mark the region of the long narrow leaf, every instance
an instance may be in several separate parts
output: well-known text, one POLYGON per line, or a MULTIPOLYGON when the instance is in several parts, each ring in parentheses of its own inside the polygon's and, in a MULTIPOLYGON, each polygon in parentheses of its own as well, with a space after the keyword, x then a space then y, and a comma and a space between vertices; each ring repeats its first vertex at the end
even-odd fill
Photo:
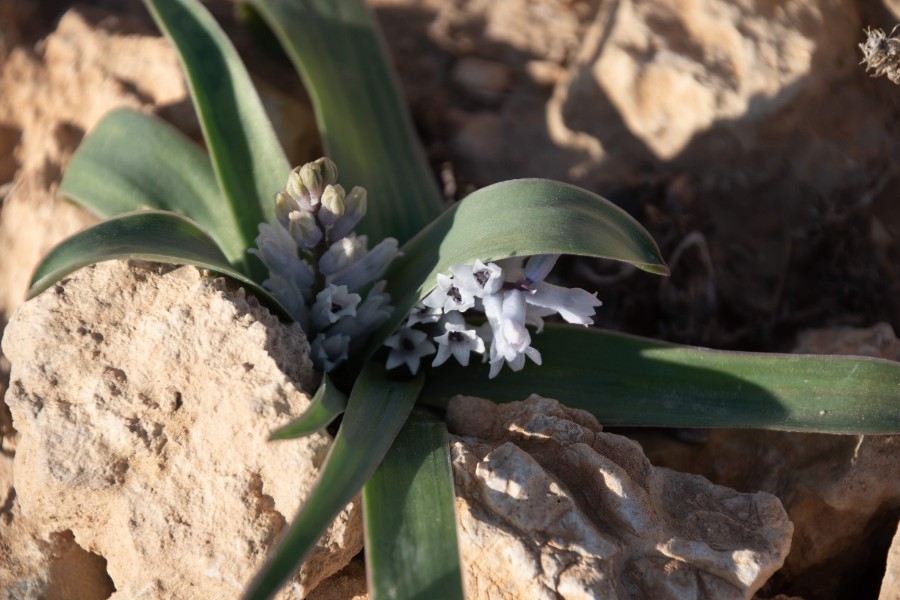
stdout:
MULTIPOLYGON (((231 42, 206 9, 197 0, 144 0, 160 28, 174 44, 180 56, 214 168, 224 199, 221 209, 231 212, 239 227, 239 233, 245 248, 253 247, 259 223, 270 221, 274 213, 273 196, 284 186, 289 170, 289 165, 248 74, 231 42)), ((245 258, 257 277, 265 276, 261 264, 248 254, 245 258)))
POLYGON ((373 600, 396 599, 462 600, 464 596, 456 531, 455 498, 446 425, 434 419, 416 414, 405 425, 381 465, 364 487, 365 547, 370 593, 373 600))
POLYGON ((441 212, 442 200, 419 144, 389 61, 376 21, 363 0, 249 0, 276 35, 301 76, 312 100, 326 152, 338 165, 344 185, 361 185, 369 191, 368 213, 358 229, 377 241, 392 235, 402 243, 413 236, 441 212))
POLYGON ((316 485, 286 534, 268 562, 254 580, 246 594, 246 599, 264 599, 275 593, 287 578, 303 560, 329 524, 346 504, 351 501, 375 471, 406 420, 422 388, 422 378, 401 382, 387 380, 382 366, 370 364, 361 374, 354 385, 343 420, 316 485))
POLYGON ((127 214, 105 221, 72 236, 55 247, 38 266, 33 276, 28 294, 29 299, 35 296, 77 269, 102 261, 120 259, 132 259, 177 264, 188 264, 212 270, 238 280, 262 301, 284 318, 290 318, 287 312, 260 286, 243 274, 231 267, 223 253, 209 235, 190 220, 174 213, 159 211, 142 211, 127 214))
POLYGON ((534 392, 591 412, 605 425, 621 425, 704 428, 716 427, 773 429, 841 433, 900 433, 900 363, 860 357, 741 353, 680 346, 595 329, 550 325, 533 337, 533 345, 542 352, 543 366, 529 364, 518 374, 505 370, 495 379, 489 381, 487 365, 471 365, 466 370, 456 365, 444 365, 430 373, 422 398, 425 403, 442 406, 455 394, 479 395, 499 402, 522 400, 534 392))
POLYGON ((293 439, 313 434, 325 428, 346 409, 347 397, 335 387, 329 377, 325 374, 308 410, 297 419, 273 432, 270 437, 271 440, 282 440, 293 439))
POLYGON ((446 272, 453 264, 472 264, 477 258, 486 261, 538 254, 572 254, 607 258, 627 262, 651 273, 667 275, 669 271, 654 240, 642 226, 617 206, 597 195, 572 185, 542 179, 524 179, 499 183, 476 191, 436 219, 430 226, 402 247, 403 256, 395 260, 387 276, 389 292, 396 308, 392 317, 371 339, 369 351, 376 349, 401 323, 411 307, 434 287, 437 274, 446 272))
POLYGON ((224 202, 209 157, 181 132, 157 118, 129 109, 119 109, 108 113, 80 145, 68 164, 60 186, 60 193, 103 217, 111 217, 143 208, 159 209, 177 212, 194 220, 215 239, 233 266, 244 270, 244 253, 247 246, 234 213, 224 209, 224 202))

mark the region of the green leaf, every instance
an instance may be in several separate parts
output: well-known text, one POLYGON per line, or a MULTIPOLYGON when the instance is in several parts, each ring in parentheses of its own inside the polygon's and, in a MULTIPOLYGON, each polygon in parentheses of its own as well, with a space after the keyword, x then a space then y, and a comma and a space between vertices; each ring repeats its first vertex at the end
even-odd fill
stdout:
POLYGON ((498 183, 474 192, 440 216, 428 227, 402 247, 403 255, 394 261, 386 277, 395 308, 393 315, 372 338, 368 352, 374 352, 403 321, 411 308, 435 286, 437 274, 449 272, 449 266, 456 264, 472 264, 477 258, 485 262, 511 257, 541 254, 573 254, 620 260, 655 274, 668 275, 669 271, 652 237, 641 225, 621 209, 602 197, 572 185, 542 179, 524 179, 498 183))
POLYGON ((139 211, 110 219, 78 233, 63 241, 46 255, 34 273, 27 297, 32 298, 77 269, 105 260, 128 259, 151 261, 173 264, 186 264, 208 269, 236 279, 283 318, 290 318, 284 308, 262 288, 246 276, 232 268, 214 241, 192 221, 175 213, 159 211, 139 211))
POLYGON ((282 440, 298 438, 313 434, 325 428, 339 415, 346 409, 347 397, 337 389, 329 377, 325 375, 320 386, 314 396, 311 405, 307 411, 297 419, 273 432, 270 437, 271 440, 282 440))
POLYGON ((420 146, 387 56, 377 23, 363 0, 248 0, 274 32, 301 76, 312 100, 326 152, 339 166, 343 186, 362 185, 369 193, 368 212, 357 230, 377 241, 392 235, 402 243, 417 233, 442 211, 442 199, 420 146))
POLYGON ((130 109, 120 109, 109 112, 85 139, 71 158, 60 186, 60 193, 103 217, 110 217, 144 208, 149 208, 179 212, 195 221, 214 238, 234 268, 245 270, 244 255, 247 245, 234 214, 225 207, 209 157, 182 133, 161 120, 130 109))
POLYGON ((244 598, 251 599, 264 599, 275 593, 307 555, 326 528, 373 474, 407 418, 422 387, 422 377, 406 381, 388 380, 381 365, 370 363, 363 371, 353 387, 343 420, 316 485, 276 550, 251 584, 244 598))
POLYGON ((371 598, 375 600, 392 598, 442 600, 462 600, 464 596, 456 531, 455 499, 446 426, 433 418, 416 413, 406 424, 376 472, 364 487, 365 551, 371 598))
MULTIPOLYGON (((206 9, 197 0, 144 0, 159 27, 175 46, 180 56, 218 182, 225 200, 220 208, 229 212, 238 225, 238 232, 246 249, 254 246, 258 224, 272 220, 274 213, 274 195, 284 187, 289 171, 289 165, 249 76, 232 44, 206 9)), ((246 254, 245 258, 259 279, 267 275, 259 260, 246 254)))
POLYGON ((533 336, 533 346, 542 353, 543 366, 529 364, 518 374, 506 368, 493 380, 489 380, 487 365, 477 364, 465 369, 448 363, 430 373, 422 397, 424 403, 442 406, 455 394, 475 395, 501 402, 523 400, 533 392, 591 412, 606 426, 628 426, 757 428, 838 433, 900 433, 900 363, 872 358, 729 352, 681 346, 589 328, 547 324, 544 332, 533 336))

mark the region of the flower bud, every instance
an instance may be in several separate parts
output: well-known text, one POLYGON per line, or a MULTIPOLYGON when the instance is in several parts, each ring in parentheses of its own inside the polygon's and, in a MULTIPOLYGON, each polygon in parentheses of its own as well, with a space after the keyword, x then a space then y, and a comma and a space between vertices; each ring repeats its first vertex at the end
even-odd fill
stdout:
POLYGON ((303 211, 292 211, 289 215, 288 231, 299 246, 305 249, 312 249, 321 241, 323 234, 318 226, 312 213, 303 211))
POLYGON ((336 164, 325 156, 311 163, 307 163, 300 168, 299 174, 301 182, 309 191, 312 196, 320 199, 325 187, 336 183, 338 174, 336 164))
POLYGON ((309 190, 302 182, 300 173, 301 167, 297 167, 290 172, 287 184, 285 188, 284 193, 296 204, 296 208, 292 207, 291 210, 300 209, 310 211, 314 203, 309 190))
POLYGON ((345 205, 344 200, 345 192, 341 185, 327 185, 324 190, 321 199, 321 206, 318 213, 319 222, 328 230, 342 217, 345 211, 345 205))
POLYGON ((351 232, 359 222, 365 214, 367 209, 367 193, 365 189, 356 185, 344 198, 344 209, 343 216, 334 223, 330 235, 333 240, 339 239, 345 236, 351 232))

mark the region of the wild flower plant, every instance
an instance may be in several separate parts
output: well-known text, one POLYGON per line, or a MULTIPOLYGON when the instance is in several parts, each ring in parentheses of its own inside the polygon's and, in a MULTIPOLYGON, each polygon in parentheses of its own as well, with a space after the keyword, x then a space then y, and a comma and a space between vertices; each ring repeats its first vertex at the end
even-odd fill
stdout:
POLYGON ((362 489, 364 502, 367 564, 373 595, 397 598, 422 597, 423 590, 439 590, 444 598, 463 598, 446 428, 432 411, 412 411, 415 405, 439 411, 455 393, 478 394, 503 403, 538 392, 591 412, 606 425, 749 427, 855 433, 900 432, 900 364, 877 360, 731 353, 672 345, 587 327, 599 302, 593 294, 548 283, 547 276, 561 253, 618 260, 662 276, 669 272, 653 239, 631 216, 597 195, 569 184, 533 179, 503 182, 478 190, 446 210, 416 141, 374 21, 363 0, 249 0, 248 5, 271 29, 304 80, 314 106, 327 158, 292 171, 250 79, 230 41, 198 0, 145 0, 150 12, 180 53, 209 154, 159 119, 128 110, 112 111, 86 138, 68 164, 59 192, 108 219, 60 244, 38 265, 29 294, 38 294, 75 269, 102 260, 134 258, 198 266, 233 278, 284 319, 298 321, 309 335, 314 363, 324 374, 307 414, 273 434, 278 440, 313 433, 342 418, 318 482, 273 555, 246 592, 248 598, 269 598, 295 570, 332 519, 362 489), (346 190, 337 183, 337 162, 346 181, 367 187, 346 190), (569 323, 543 323, 553 313, 569 323), (531 337, 541 331, 539 352, 531 337))

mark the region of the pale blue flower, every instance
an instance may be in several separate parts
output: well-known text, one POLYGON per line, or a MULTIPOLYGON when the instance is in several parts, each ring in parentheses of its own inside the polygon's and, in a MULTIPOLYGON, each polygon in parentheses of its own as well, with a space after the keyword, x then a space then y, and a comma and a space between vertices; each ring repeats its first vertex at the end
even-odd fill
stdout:
POLYGON ((345 317, 355 317, 356 309, 361 300, 361 295, 354 293, 349 293, 346 286, 338 286, 331 284, 317 294, 316 300, 311 309, 310 316, 313 328, 321 330, 345 317))
POLYGON ((435 347, 429 340, 426 332, 405 327, 400 329, 386 341, 385 345, 392 349, 388 356, 386 363, 386 369, 392 369, 404 364, 408 367, 412 374, 416 374, 422 357, 435 353, 435 347))
MULTIPOLYGON (((398 248, 397 240, 393 238, 386 238, 369 251, 364 250, 355 256, 356 260, 352 261, 339 271, 326 274, 326 283, 344 285, 351 291, 355 291, 380 278, 395 258, 401 254, 398 248)), ((366 236, 360 236, 363 240, 366 236)))
POLYGON ((316 368, 325 372, 330 372, 341 363, 347 359, 348 355, 350 340, 350 336, 342 334, 329 335, 324 333, 319 333, 316 337, 311 345, 311 349, 312 359, 316 368))

